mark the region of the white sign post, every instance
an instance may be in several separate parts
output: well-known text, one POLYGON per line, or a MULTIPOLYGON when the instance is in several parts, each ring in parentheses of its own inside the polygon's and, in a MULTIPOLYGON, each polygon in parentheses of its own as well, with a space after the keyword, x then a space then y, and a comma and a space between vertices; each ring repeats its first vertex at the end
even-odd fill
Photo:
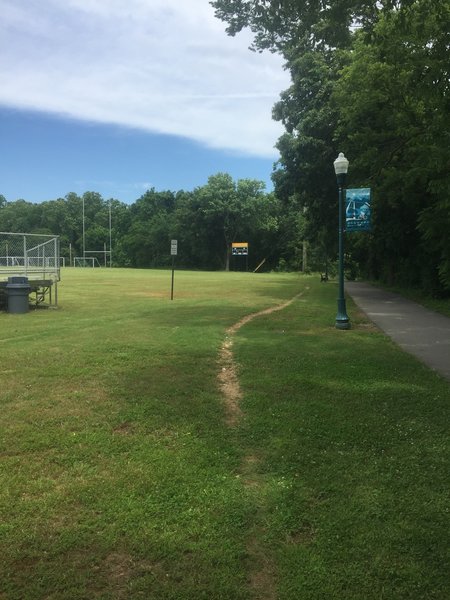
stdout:
POLYGON ((174 282, 175 259, 175 256, 177 256, 178 242, 177 240, 176 240, 171 240, 171 246, 172 266, 172 272, 171 293, 171 300, 173 300, 174 282))

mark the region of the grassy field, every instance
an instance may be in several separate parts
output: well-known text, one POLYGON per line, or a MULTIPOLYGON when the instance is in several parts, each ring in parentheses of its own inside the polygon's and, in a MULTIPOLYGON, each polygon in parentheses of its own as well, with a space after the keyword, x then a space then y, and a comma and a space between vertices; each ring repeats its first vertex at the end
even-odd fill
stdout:
POLYGON ((59 289, 59 310, 37 310, 24 315, 0 314, 1 431, 0 530, 0 600, 162 599, 177 600, 447 599, 448 463, 448 384, 386 339, 348 302, 352 331, 335 331, 336 285, 293 274, 175 273, 175 300, 170 302, 170 271, 65 269, 59 289), (218 383, 220 352, 228 328, 247 315, 287 301, 302 294, 283 310, 253 319, 232 337, 241 388, 242 419, 233 426, 227 425, 224 401, 218 383))

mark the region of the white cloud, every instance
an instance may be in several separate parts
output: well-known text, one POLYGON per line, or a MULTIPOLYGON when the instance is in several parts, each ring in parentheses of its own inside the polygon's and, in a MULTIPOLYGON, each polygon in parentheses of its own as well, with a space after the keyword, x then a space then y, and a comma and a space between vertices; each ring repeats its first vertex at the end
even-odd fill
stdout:
POLYGON ((78 191, 83 192, 81 191, 96 189, 102 189, 103 193, 110 194, 128 194, 130 193, 135 194, 136 191, 142 193, 154 187, 153 183, 149 181, 125 182, 127 183, 115 180, 104 180, 88 179, 90 180, 81 179, 73 181, 78 191))
POLYGON ((281 91, 290 84, 280 58, 269 53, 255 54, 247 49, 252 37, 245 34, 230 39, 224 32, 224 24, 217 20, 207 0, 58 0, 0 0, 0 66, 2 73, 0 104, 65 114, 76 118, 127 125, 157 132, 184 136, 214 147, 239 151, 260 156, 276 156, 273 146, 282 131, 281 126, 271 120, 271 110, 281 91))

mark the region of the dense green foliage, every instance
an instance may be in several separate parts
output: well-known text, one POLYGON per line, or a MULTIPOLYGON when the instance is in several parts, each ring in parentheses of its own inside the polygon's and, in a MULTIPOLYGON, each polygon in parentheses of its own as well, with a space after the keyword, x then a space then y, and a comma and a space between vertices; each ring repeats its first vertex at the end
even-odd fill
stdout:
POLYGON ((231 259, 230 254, 231 242, 247 241, 250 247, 249 268, 255 268, 261 260, 266 259, 265 268, 277 268, 280 261, 285 265, 289 255, 300 257, 298 236, 283 236, 289 228, 287 221, 293 216, 272 194, 264 192, 264 182, 247 179, 234 181, 229 174, 219 173, 209 178, 207 184, 192 191, 157 191, 151 188, 133 204, 127 205, 115 199, 104 199, 97 192, 87 192, 80 196, 71 192, 63 198, 36 204, 20 200, 8 202, 0 196, 0 231, 61 235, 61 255, 67 259, 83 255, 83 204, 84 206, 85 251, 96 252, 100 264, 104 259, 104 250, 109 251, 109 221, 111 215, 111 230, 113 261, 114 266, 147 267, 161 267, 171 264, 170 239, 178 239, 177 266, 211 270, 224 269, 243 270, 248 264, 242 257, 231 259))
POLYGON ((274 109, 274 118, 282 122, 287 130, 278 143, 281 156, 274 178, 277 194, 283 202, 305 210, 305 235, 317 246, 333 251, 336 243, 336 187, 332 165, 338 151, 344 151, 350 161, 349 187, 371 187, 373 194, 373 232, 348 235, 347 252, 362 274, 394 284, 417 286, 432 294, 450 294, 450 130, 449 52, 450 48, 450 6, 447 0, 343 0, 328 2, 301 0, 268 1, 264 0, 217 0, 213 3, 218 17, 228 23, 228 33, 233 36, 248 25, 255 34, 254 48, 282 53, 293 82, 274 109))

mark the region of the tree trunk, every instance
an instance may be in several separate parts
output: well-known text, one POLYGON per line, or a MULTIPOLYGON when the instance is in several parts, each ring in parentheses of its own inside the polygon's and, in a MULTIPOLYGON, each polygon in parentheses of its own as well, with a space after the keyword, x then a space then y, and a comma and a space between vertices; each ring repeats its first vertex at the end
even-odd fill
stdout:
POLYGON ((230 254, 231 254, 229 245, 227 244, 226 252, 225 265, 225 271, 228 272, 229 272, 230 268, 230 254))

